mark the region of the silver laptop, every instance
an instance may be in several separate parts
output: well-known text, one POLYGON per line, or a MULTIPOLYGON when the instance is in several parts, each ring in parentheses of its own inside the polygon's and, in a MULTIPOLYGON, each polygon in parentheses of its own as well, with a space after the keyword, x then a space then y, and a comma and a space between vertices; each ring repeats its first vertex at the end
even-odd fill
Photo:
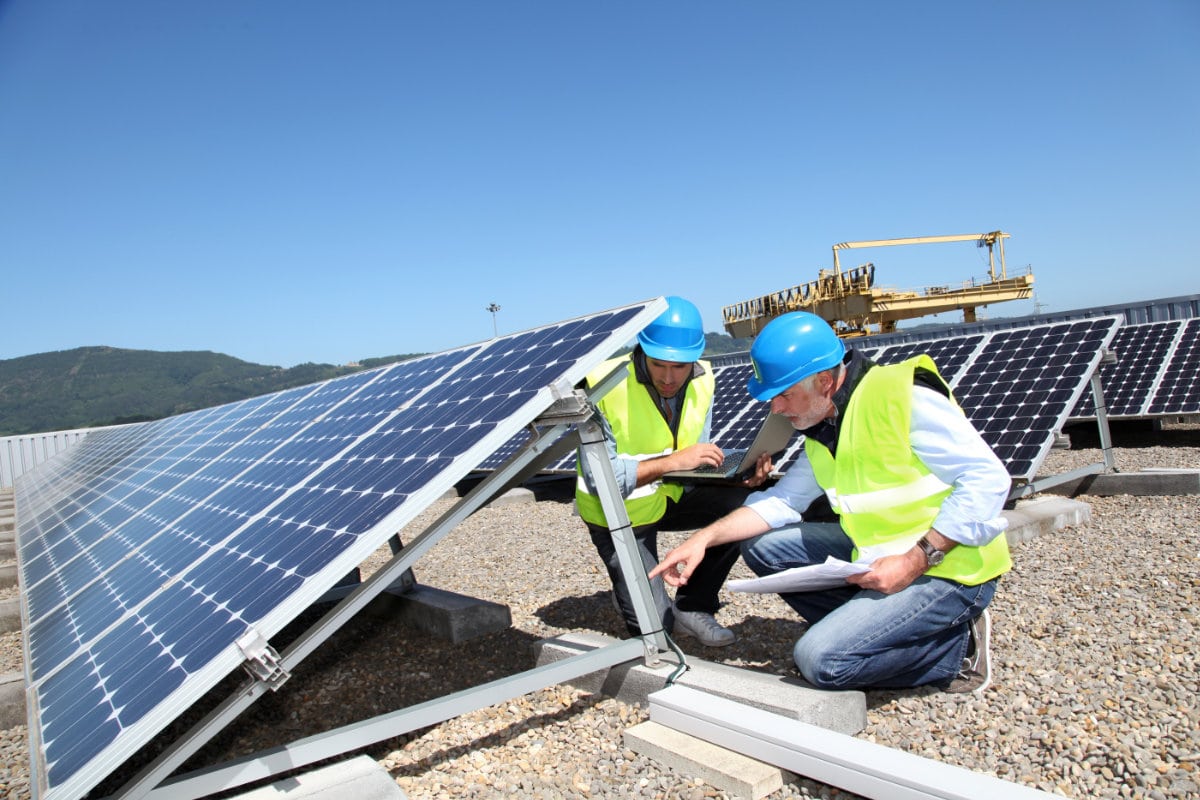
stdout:
POLYGON ((735 478, 744 471, 753 469, 760 455, 768 453, 774 456, 785 450, 795 431, 789 418, 770 412, 749 448, 743 449, 724 450, 725 459, 719 467, 708 466, 695 469, 668 472, 663 474, 663 479, 708 479, 725 480, 735 478))

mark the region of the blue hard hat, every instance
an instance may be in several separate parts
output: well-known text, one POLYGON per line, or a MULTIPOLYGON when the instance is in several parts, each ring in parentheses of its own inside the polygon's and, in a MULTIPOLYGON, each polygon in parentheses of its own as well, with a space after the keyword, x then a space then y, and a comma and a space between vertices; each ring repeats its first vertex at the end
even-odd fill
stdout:
POLYGON ((692 302, 677 296, 667 296, 668 309, 642 330, 636 338, 648 357, 664 361, 681 362, 696 362, 704 351, 706 344, 700 312, 692 302))
POLYGON ((772 319, 757 336, 751 347, 750 354, 754 372, 748 383, 748 391, 757 400, 766 402, 806 377, 839 365, 845 354, 845 345, 825 320, 809 312, 797 311, 772 319))

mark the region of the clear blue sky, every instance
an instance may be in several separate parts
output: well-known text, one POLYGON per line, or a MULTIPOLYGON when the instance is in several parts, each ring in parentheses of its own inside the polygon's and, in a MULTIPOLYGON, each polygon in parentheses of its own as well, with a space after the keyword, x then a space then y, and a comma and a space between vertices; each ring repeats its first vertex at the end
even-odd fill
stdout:
MULTIPOLYGON (((722 306, 813 280, 839 241, 1005 230, 1008 269, 1034 268, 1037 304, 1045 311, 1200 293, 1200 4, 1193 0, 941 2, 641 2, 320 0, 0 0, 0 359, 89 345, 161 350, 214 350, 262 364, 337 363, 394 353, 439 351, 492 336, 494 302, 502 335, 672 292, 698 303, 709 330, 720 331, 722 306)), ((967 243, 853 251, 842 266, 874 261, 881 285, 910 289, 985 276, 985 252, 967 243)), ((1033 300, 991 306, 989 317, 1034 313, 1033 300)))

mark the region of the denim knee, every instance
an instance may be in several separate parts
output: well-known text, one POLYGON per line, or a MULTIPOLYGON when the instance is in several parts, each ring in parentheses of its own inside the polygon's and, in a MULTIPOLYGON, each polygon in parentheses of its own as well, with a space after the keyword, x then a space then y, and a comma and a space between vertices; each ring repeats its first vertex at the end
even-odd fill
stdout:
POLYGON ((833 690, 851 688, 858 688, 854 680, 855 670, 853 669, 858 663, 857 659, 850 661, 845 658, 846 654, 844 648, 838 647, 836 643, 813 633, 814 629, 810 628, 795 644, 793 650, 793 659, 801 675, 816 688, 833 690))
POLYGON ((766 534, 760 535, 740 542, 739 548, 742 558, 748 567, 757 575, 762 576, 774 573, 776 569, 764 562, 756 546, 766 534))

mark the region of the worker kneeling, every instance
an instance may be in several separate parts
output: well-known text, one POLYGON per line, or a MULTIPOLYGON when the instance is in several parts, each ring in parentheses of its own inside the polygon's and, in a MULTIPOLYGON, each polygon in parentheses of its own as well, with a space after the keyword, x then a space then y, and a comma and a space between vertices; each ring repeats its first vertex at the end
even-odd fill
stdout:
MULTIPOLYGON (((706 346, 700 311, 683 297, 670 296, 667 310, 638 334, 636 347, 629 355, 604 364, 587 379, 593 385, 617 369, 623 369, 625 378, 598 402, 599 421, 612 467, 645 571, 658 563, 657 538, 659 531, 693 531, 742 506, 751 488, 765 483, 771 468, 770 457, 762 459, 748 479, 726 485, 685 486, 664 476, 671 471, 721 466, 725 453, 710 440, 715 382, 711 366, 700 358, 706 346)), ((686 586, 680 586, 673 599, 667 595, 661 578, 650 581, 658 619, 651 622, 668 632, 689 634, 708 647, 726 646, 736 641, 735 633, 717 622, 718 594, 738 556, 738 547, 732 543, 714 547, 686 586)), ((580 458, 575 505, 609 574, 615 605, 631 635, 643 635, 634 608, 594 479, 580 458)))
POLYGON ((1007 471, 958 406, 932 360, 924 354, 895 365, 877 365, 857 351, 847 349, 825 321, 807 312, 793 312, 770 321, 750 349, 754 370, 747 389, 806 435, 803 452, 774 487, 749 495, 745 504, 697 532, 666 555, 650 574, 674 586, 685 586, 709 548, 740 541, 743 559, 760 577, 823 562, 829 557, 852 562, 862 552, 878 554, 868 571, 846 578, 846 585, 824 590, 783 592, 780 596, 810 624, 794 647, 794 660, 803 677, 815 686, 828 689, 897 688, 930 684, 952 691, 983 691, 990 682, 988 607, 1000 576, 1011 567, 1001 512, 1011 484, 1007 471), (838 516, 838 522, 806 521, 803 515, 823 493, 838 516))

